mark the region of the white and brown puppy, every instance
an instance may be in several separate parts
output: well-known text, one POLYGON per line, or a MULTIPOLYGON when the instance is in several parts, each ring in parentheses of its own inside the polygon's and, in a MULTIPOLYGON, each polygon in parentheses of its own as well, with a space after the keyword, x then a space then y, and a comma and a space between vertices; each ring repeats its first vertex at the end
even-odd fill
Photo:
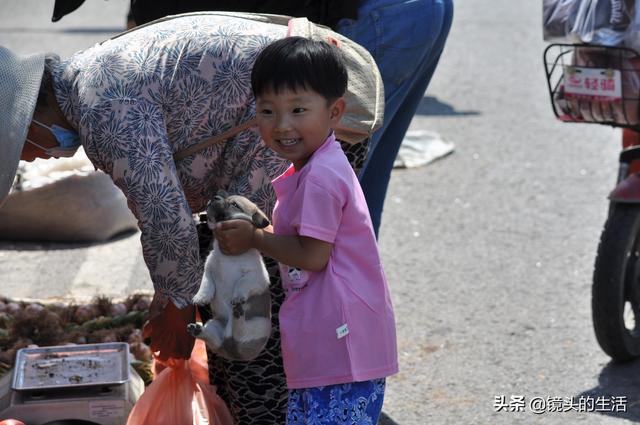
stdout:
MULTIPOLYGON (((206 259, 203 278, 199 291, 193 298, 194 303, 199 305, 210 304, 213 317, 204 324, 192 323, 188 325, 188 331, 195 337, 204 340, 211 350, 222 357, 232 360, 252 360, 264 349, 271 332, 271 303, 268 274, 260 253, 254 248, 242 254, 233 256, 222 254, 217 240, 214 240, 213 249, 206 259)), ((263 228, 269 225, 269 221, 263 212, 253 203, 244 197, 236 195, 229 196, 225 193, 218 193, 207 206, 207 217, 208 225, 212 230, 217 222, 233 219, 242 219, 250 221, 258 228, 263 228)))

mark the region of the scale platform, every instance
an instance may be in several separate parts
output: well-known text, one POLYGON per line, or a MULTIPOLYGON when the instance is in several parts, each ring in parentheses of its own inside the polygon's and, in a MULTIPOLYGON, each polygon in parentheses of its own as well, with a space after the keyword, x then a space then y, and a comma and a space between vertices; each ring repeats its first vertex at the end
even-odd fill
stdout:
POLYGON ((53 422, 67 420, 84 421, 83 424, 100 425, 124 425, 133 406, 144 390, 144 384, 141 378, 129 365, 130 359, 128 343, 100 343, 49 347, 25 348, 17 351, 15 366, 12 374, 5 375, 0 381, 0 419, 18 419, 28 425, 46 425, 53 422))

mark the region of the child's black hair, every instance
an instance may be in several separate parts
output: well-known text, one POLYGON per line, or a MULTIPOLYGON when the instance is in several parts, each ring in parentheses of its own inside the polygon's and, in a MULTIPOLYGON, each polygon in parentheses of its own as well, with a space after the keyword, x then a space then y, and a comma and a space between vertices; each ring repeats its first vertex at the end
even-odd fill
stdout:
POLYGON ((296 90, 301 89, 312 90, 324 97, 330 102, 344 95, 347 87, 348 77, 342 54, 338 48, 328 43, 320 41, 315 41, 300 37, 287 37, 274 42, 266 47, 258 56, 252 70, 251 81, 253 93, 257 97, 268 91, 278 93, 284 89, 296 90))

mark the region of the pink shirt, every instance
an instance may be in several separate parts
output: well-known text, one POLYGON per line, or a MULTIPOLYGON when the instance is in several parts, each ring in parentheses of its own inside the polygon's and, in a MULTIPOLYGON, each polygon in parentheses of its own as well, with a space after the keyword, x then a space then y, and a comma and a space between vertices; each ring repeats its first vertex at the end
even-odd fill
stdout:
POLYGON ((273 213, 274 233, 285 235, 301 235, 332 243, 333 247, 327 267, 319 272, 309 272, 279 264, 286 297, 279 314, 284 366, 289 389, 306 388, 375 379, 394 374, 398 371, 394 314, 365 199, 358 182, 339 144, 332 134, 298 173, 292 166, 272 182, 277 196, 277 202, 273 213))

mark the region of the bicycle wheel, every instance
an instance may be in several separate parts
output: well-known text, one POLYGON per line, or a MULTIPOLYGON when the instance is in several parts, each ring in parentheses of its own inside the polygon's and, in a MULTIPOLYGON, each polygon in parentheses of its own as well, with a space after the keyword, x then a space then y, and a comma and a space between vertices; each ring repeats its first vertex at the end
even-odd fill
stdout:
POLYGON ((599 345, 614 361, 628 361, 640 356, 640 290, 639 286, 640 270, 640 205, 632 204, 612 204, 609 216, 602 233, 595 264, 592 292, 592 314, 594 329, 599 345))

